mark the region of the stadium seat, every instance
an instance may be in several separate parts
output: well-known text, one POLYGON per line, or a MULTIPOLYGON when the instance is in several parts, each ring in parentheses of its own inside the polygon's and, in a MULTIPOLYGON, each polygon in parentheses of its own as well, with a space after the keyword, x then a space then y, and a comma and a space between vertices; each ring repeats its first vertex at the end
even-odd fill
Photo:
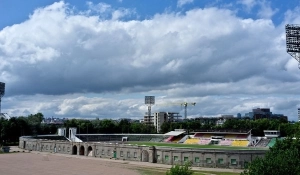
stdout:
POLYGON ((232 145, 232 142, 234 141, 230 140, 221 140, 219 143, 219 145, 224 146, 228 146, 232 145))
POLYGON ((248 146, 249 142, 248 140, 235 140, 232 142, 232 146, 240 146, 244 147, 248 146))
POLYGON ((199 140, 198 138, 189 138, 191 139, 187 139, 184 143, 185 144, 198 144, 199 140))

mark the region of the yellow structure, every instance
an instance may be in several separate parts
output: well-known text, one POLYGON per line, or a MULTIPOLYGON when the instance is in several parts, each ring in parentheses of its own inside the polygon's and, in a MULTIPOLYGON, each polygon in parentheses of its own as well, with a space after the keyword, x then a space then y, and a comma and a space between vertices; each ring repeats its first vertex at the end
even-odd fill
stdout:
POLYGON ((232 146, 236 146, 247 147, 249 143, 249 141, 247 140, 235 140, 232 142, 232 146))
POLYGON ((198 144, 199 140, 198 138, 189 138, 191 139, 187 139, 184 143, 185 144, 198 144))

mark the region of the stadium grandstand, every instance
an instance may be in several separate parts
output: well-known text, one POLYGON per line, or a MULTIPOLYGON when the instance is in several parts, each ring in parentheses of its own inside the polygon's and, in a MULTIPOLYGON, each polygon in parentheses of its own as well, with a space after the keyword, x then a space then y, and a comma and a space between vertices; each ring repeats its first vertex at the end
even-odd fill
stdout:
POLYGON ((256 137, 251 135, 251 130, 245 131, 236 131, 232 130, 228 131, 212 131, 214 130, 198 131, 193 133, 187 134, 186 130, 182 129, 177 129, 173 131, 163 134, 76 134, 76 128, 70 128, 69 131, 70 135, 67 137, 65 128, 62 128, 57 131, 60 132, 56 135, 47 135, 29 136, 33 139, 54 140, 68 141, 75 142, 107 142, 124 143, 126 142, 130 144, 131 142, 150 143, 158 143, 173 144, 200 145, 207 146, 211 145, 223 147, 256 147, 265 148, 272 147, 275 143, 277 139, 280 139, 280 132, 273 130, 264 130, 265 136, 261 137, 256 137))
POLYGON ((168 138, 163 141, 165 142, 180 143, 184 143, 184 141, 189 137, 185 137, 186 135, 186 131, 183 129, 175 129, 175 131, 171 131, 163 135, 168 138))
POLYGON ((264 137, 252 137, 252 146, 257 147, 270 147, 274 146, 275 143, 277 139, 285 139, 280 137, 280 131, 276 130, 264 130, 264 137))
POLYGON ((247 131, 222 131, 207 130, 203 131, 200 131, 196 132, 188 139, 183 143, 188 144, 193 144, 206 145, 213 144, 211 145, 230 146, 240 146, 245 147, 249 146, 251 138, 251 130, 247 131))
POLYGON ((0 118, 3 118, 9 120, 11 117, 6 113, 0 113, 0 118))

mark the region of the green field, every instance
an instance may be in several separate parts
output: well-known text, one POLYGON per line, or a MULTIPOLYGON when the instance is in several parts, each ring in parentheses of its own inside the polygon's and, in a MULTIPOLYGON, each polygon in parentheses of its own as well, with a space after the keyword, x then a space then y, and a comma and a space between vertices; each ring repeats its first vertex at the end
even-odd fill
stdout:
POLYGON ((215 149, 238 150, 264 150, 268 148, 261 148, 243 147, 239 147, 227 146, 211 145, 207 145, 189 144, 184 144, 172 143, 154 142, 141 142, 135 141, 137 142, 132 141, 134 142, 127 142, 128 144, 142 146, 148 146, 165 147, 183 148, 193 148, 210 149, 215 149))

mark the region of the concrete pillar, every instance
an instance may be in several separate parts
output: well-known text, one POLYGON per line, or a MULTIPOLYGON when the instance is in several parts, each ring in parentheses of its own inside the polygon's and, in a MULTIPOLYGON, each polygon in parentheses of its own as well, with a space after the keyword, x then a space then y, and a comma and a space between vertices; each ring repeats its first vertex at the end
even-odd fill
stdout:
MULTIPOLYGON (((149 158, 149 162, 152 163, 156 163, 156 150, 154 146, 150 146, 149 149, 148 154, 149 158)), ((141 152, 142 154, 142 149, 141 152)), ((162 155, 161 156, 162 158, 162 155)))
POLYGON ((93 151, 92 149, 93 153, 92 156, 95 157, 96 157, 96 146, 95 143, 92 147, 93 151))

